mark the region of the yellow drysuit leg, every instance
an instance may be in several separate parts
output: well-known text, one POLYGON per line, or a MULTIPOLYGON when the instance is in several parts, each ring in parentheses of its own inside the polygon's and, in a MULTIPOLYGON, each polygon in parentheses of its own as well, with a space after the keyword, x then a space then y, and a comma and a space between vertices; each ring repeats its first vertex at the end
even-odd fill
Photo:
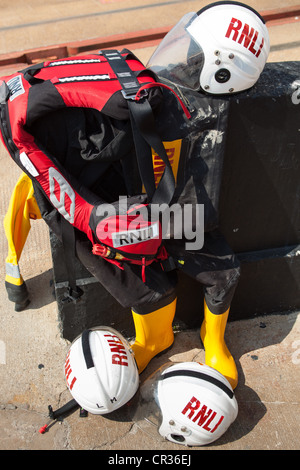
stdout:
POLYGON ((42 217, 34 196, 34 192, 31 179, 23 172, 17 182, 11 196, 8 210, 4 219, 4 228, 8 243, 8 254, 6 260, 6 271, 5 284, 9 300, 14 301, 16 310, 19 311, 25 309, 29 302, 27 289, 19 269, 19 260, 31 226, 30 219, 37 219, 42 217))

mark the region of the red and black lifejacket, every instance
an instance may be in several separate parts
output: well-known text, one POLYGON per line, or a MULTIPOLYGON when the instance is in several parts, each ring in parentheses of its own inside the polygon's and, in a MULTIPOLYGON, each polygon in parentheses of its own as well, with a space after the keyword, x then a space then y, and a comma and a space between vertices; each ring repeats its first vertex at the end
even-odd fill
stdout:
MULTIPOLYGON (((99 53, 49 61, 31 66, 10 76, 0 79, 0 114, 1 137, 12 158, 29 177, 37 183, 52 205, 71 226, 85 233, 92 244, 94 254, 102 256, 109 261, 120 265, 124 261, 140 264, 144 266, 167 255, 162 247, 161 230, 158 220, 154 221, 148 220, 141 228, 140 235, 146 238, 136 243, 119 245, 116 249, 111 233, 103 241, 98 235, 100 225, 103 226, 103 216, 97 217, 97 206, 87 198, 80 188, 80 180, 77 186, 66 174, 63 167, 57 160, 40 148, 33 135, 28 130, 43 116, 54 111, 70 108, 94 108, 110 118, 130 121, 134 139, 139 171, 148 198, 143 200, 143 205, 164 203, 169 204, 173 196, 175 187, 174 178, 168 158, 156 128, 152 110, 155 105, 155 90, 164 85, 157 82, 153 73, 149 70, 129 51, 106 50, 99 53), (164 162, 165 172, 156 188, 154 180, 151 153, 152 147, 164 162)), ((117 231, 127 231, 126 224, 134 222, 131 215, 117 214, 117 231)), ((188 111, 180 100, 187 117, 188 111)))

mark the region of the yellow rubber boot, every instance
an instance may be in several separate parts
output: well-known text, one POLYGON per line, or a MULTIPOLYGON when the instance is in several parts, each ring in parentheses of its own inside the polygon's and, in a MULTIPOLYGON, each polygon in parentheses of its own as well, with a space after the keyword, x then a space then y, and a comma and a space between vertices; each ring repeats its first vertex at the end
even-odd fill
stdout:
POLYGON ((224 375, 231 385, 233 389, 237 386, 238 380, 238 374, 235 362, 225 343, 224 336, 229 312, 229 308, 224 314, 213 314, 209 309, 205 301, 204 303, 204 320, 201 327, 200 334, 205 350, 205 363, 209 366, 219 371, 223 375, 224 375))
POLYGON ((175 315, 176 307, 176 299, 166 306, 148 314, 142 315, 132 311, 136 334, 135 341, 131 346, 134 352, 137 365, 140 374, 144 370, 153 357, 154 357, 171 346, 174 340, 174 335, 172 327, 172 323, 175 315))

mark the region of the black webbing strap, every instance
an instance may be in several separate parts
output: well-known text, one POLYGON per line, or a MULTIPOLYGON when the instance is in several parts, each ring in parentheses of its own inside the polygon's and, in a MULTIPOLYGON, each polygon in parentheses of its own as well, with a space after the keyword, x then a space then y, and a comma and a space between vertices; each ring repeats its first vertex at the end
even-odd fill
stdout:
POLYGON ((141 86, 133 72, 120 52, 115 50, 101 51, 104 56, 108 61, 112 69, 116 75, 122 87, 123 96, 128 100, 128 104, 137 156, 140 175, 149 199, 152 204, 169 204, 173 196, 175 189, 175 181, 171 166, 165 149, 156 128, 156 124, 151 106, 145 96, 136 101, 135 97, 141 86), (165 169, 161 179, 157 187, 155 185, 151 148, 155 151, 165 164, 165 169))
POLYGON ((84 292, 76 285, 76 274, 75 261, 76 257, 75 240, 75 230, 73 226, 68 221, 61 217, 61 228, 62 242, 64 251, 64 255, 65 265, 67 270, 68 282, 68 289, 63 300, 69 302, 77 302, 80 298, 84 292))
POLYGON ((123 91, 123 97, 127 98, 135 96, 141 86, 138 81, 135 75, 128 65, 124 58, 118 50, 105 50, 100 52, 108 61, 113 71, 116 75, 118 80, 122 87, 123 91))
POLYGON ((82 348, 85 361, 87 369, 94 367, 94 364, 91 352, 89 340, 89 337, 91 330, 84 330, 82 334, 81 340, 82 344, 82 348))
POLYGON ((219 380, 204 373, 198 372, 199 371, 183 370, 177 370, 173 371, 167 372, 160 377, 160 380, 164 380, 170 377, 174 377, 179 376, 188 377, 186 376, 197 378, 208 382, 216 386, 221 389, 228 395, 230 399, 232 399, 234 395, 233 391, 222 382, 219 380))
MULTIPOLYGON (((137 111, 136 107, 134 106, 135 102, 130 100, 128 102, 128 106, 130 114, 130 119, 133 136, 137 159, 138 170, 149 200, 151 203, 156 190, 155 180, 153 167, 152 156, 151 148, 142 136, 135 119, 135 111, 137 111)), ((137 105, 143 105, 140 101, 137 105)))
POLYGON ((130 110, 133 126, 133 133, 138 159, 139 167, 144 185, 152 204, 170 203, 175 190, 175 180, 169 160, 162 142, 156 130, 156 126, 151 106, 147 100, 141 101, 129 101, 128 104, 130 110), (164 172, 159 183, 155 190, 154 176, 151 149, 152 148, 165 164, 164 172), (143 158, 143 149, 145 149, 144 141, 148 144, 150 151, 150 159, 143 158), (151 194, 148 194, 147 187, 150 187, 151 194))

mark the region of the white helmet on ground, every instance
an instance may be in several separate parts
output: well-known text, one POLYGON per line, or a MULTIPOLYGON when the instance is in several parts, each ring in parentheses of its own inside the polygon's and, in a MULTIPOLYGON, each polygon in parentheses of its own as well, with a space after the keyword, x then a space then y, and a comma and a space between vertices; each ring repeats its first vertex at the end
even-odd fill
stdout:
POLYGON ((238 407, 234 393, 227 379, 215 369, 197 362, 184 362, 171 365, 167 364, 146 380, 140 388, 140 407, 137 415, 141 419, 145 418, 149 422, 156 425, 161 436, 172 442, 189 446, 201 446, 209 444, 221 437, 237 417, 238 407))
POLYGON ((139 385, 139 375, 133 352, 124 337, 117 331, 109 327, 103 326, 84 331, 80 336, 73 341, 66 358, 64 371, 69 390, 73 397, 82 408, 94 414, 106 414, 114 411, 124 405, 133 397, 137 390, 139 385))
POLYGON ((196 13, 192 12, 185 15, 164 38, 150 59, 148 65, 159 77, 167 79, 177 85, 192 89, 197 91, 202 90, 212 94, 223 94, 239 92, 250 88, 256 83, 266 63, 270 48, 269 34, 263 18, 251 7, 239 2, 229 1, 220 1, 206 6, 196 13))

